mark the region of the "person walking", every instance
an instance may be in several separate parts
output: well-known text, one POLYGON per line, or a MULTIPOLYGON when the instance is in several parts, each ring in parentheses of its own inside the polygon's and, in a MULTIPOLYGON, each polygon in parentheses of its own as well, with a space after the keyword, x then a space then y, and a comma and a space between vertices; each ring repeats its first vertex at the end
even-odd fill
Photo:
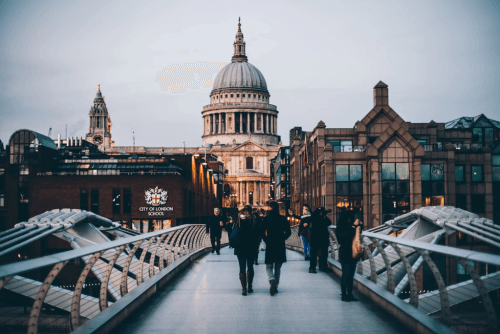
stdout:
POLYGON ((259 229, 254 216, 250 205, 246 205, 241 212, 234 228, 239 228, 238 237, 239 242, 235 247, 234 253, 237 257, 239 265, 239 277, 242 288, 242 295, 246 296, 247 294, 253 292, 253 286, 254 271, 253 264, 258 245, 258 241, 259 229))
MULTIPOLYGON (((259 265, 258 261, 259 251, 260 245, 262 241, 262 236, 260 232, 258 235, 256 254, 255 253, 254 263, 255 265, 259 265)), ((262 216, 261 216, 259 211, 254 211, 254 215, 256 220, 256 224, 257 224, 259 230, 261 230, 262 226, 262 216)))
POLYGON ((262 228, 263 232, 263 238, 266 244, 266 252, 265 256, 266 270, 270 284, 270 293, 272 296, 278 292, 278 287, 280 280, 281 268, 283 263, 286 262, 286 249, 285 242, 291 234, 291 229, 286 217, 279 215, 279 204, 273 200, 270 204, 271 210, 267 216, 263 220, 262 228))
MULTIPOLYGON (((228 219, 225 227, 227 232, 228 238, 228 240, 231 236, 233 229, 234 222, 232 216, 228 216, 228 219)), ((232 248, 230 244, 229 247, 230 248, 232 248)))
POLYGON ((214 213, 209 219, 206 224, 206 234, 210 233, 210 237, 212 246, 212 253, 217 252, 217 255, 220 255, 220 241, 222 233, 222 230, 225 226, 224 218, 222 216, 219 208, 214 208, 214 213))
POLYGON ((330 243, 329 236, 328 227, 332 224, 330 220, 326 215, 328 213, 332 210, 325 210, 324 206, 316 209, 311 217, 310 236, 309 242, 311 247, 310 254, 310 262, 309 273, 317 273, 316 269, 318 254, 319 252, 319 269, 325 271, 328 269, 327 263, 328 247, 330 243))
POLYGON ((341 284, 342 300, 347 302, 354 301, 359 301, 352 295, 353 285, 353 281, 355 273, 357 261, 359 259, 354 259, 352 255, 352 246, 356 231, 356 227, 361 225, 358 220, 355 223, 354 214, 352 211, 346 211, 341 213, 337 225, 336 232, 337 239, 340 245, 339 253, 339 257, 342 268, 341 284))
POLYGON ((303 248, 304 252, 305 260, 310 260, 310 250, 309 235, 311 223, 311 212, 310 208, 308 204, 303 205, 303 214, 300 221, 299 230, 298 232, 301 237, 303 244, 303 248))

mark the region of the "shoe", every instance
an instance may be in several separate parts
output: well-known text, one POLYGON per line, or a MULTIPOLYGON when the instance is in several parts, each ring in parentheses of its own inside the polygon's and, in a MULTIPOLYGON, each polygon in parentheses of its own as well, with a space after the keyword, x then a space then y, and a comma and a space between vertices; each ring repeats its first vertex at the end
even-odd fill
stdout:
POLYGON ((218 250, 217 255, 220 255, 220 252, 218 250))
POLYGON ((245 296, 247 295, 247 288, 246 275, 241 273, 239 275, 241 286, 242 284, 242 295, 245 296))
POLYGON ((273 296, 276 292, 276 282, 273 278, 270 282, 270 295, 273 296))
POLYGON ((353 301, 357 302, 359 300, 357 299, 351 294, 352 295, 347 295, 348 302, 349 301, 353 301))
POLYGON ((252 289, 254 274, 254 272, 247 272, 247 281, 248 287, 247 292, 249 293, 253 293, 253 287, 252 289))
POLYGON ((309 273, 314 273, 315 274, 318 272, 314 269, 310 268, 309 271, 309 273))
POLYGON ((277 294, 279 292, 278 289, 278 285, 276 285, 275 288, 275 293, 277 294))
POLYGON ((351 301, 348 297, 347 295, 342 295, 341 301, 342 300, 344 302, 350 302, 351 301))
POLYGON ((216 250, 212 250, 211 253, 213 254, 215 251, 216 250))
POLYGON ((254 262, 255 265, 259 265, 258 261, 256 259, 254 262))
POLYGON ((310 259, 311 258, 306 256, 305 259, 305 261, 309 261, 310 259))

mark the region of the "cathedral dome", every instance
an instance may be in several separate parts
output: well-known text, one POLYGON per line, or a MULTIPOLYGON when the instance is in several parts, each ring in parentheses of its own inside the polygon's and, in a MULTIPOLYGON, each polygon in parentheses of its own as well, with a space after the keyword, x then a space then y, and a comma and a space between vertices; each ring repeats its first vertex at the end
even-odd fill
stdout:
POLYGON ((268 93, 266 81, 262 73, 253 65, 245 61, 233 61, 222 69, 218 74, 214 82, 212 93, 228 89, 235 90, 250 90, 268 93))

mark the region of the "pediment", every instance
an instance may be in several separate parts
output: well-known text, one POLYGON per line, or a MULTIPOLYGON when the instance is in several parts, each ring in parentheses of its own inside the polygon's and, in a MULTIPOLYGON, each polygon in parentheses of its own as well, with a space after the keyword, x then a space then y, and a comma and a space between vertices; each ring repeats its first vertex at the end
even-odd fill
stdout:
POLYGON ((247 141, 237 146, 232 150, 236 151, 267 151, 266 149, 256 143, 252 141, 247 141))

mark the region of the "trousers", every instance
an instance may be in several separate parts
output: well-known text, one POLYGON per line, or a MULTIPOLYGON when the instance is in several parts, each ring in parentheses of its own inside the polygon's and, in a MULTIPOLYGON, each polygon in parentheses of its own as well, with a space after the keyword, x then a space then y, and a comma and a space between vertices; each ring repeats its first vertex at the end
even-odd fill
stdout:
POLYGON ((268 277, 269 281, 274 280, 275 280, 276 286, 278 286, 280 280, 280 276, 281 268, 283 263, 281 262, 274 262, 276 263, 266 264, 266 270, 268 277))
POLYGON ((310 257, 310 248, 311 250, 310 244, 305 236, 301 236, 303 243, 304 256, 306 257, 310 257))
POLYGON ((211 234, 210 236, 212 248, 212 252, 216 251, 218 255, 220 251, 220 237, 219 235, 211 234))
POLYGON ((357 261, 351 261, 343 263, 342 262, 341 290, 343 296, 350 295, 352 295, 353 285, 353 281, 357 265, 357 261))
POLYGON ((239 265, 240 274, 245 274, 245 273, 248 267, 248 272, 253 273, 254 271, 253 264, 254 260, 253 256, 248 256, 237 255, 237 257, 239 265))
POLYGON ((316 269, 318 253, 318 252, 322 253, 319 256, 319 267, 320 269, 324 269, 328 268, 327 264, 328 246, 328 245, 324 246, 320 246, 312 244, 310 250, 310 269, 316 269))

